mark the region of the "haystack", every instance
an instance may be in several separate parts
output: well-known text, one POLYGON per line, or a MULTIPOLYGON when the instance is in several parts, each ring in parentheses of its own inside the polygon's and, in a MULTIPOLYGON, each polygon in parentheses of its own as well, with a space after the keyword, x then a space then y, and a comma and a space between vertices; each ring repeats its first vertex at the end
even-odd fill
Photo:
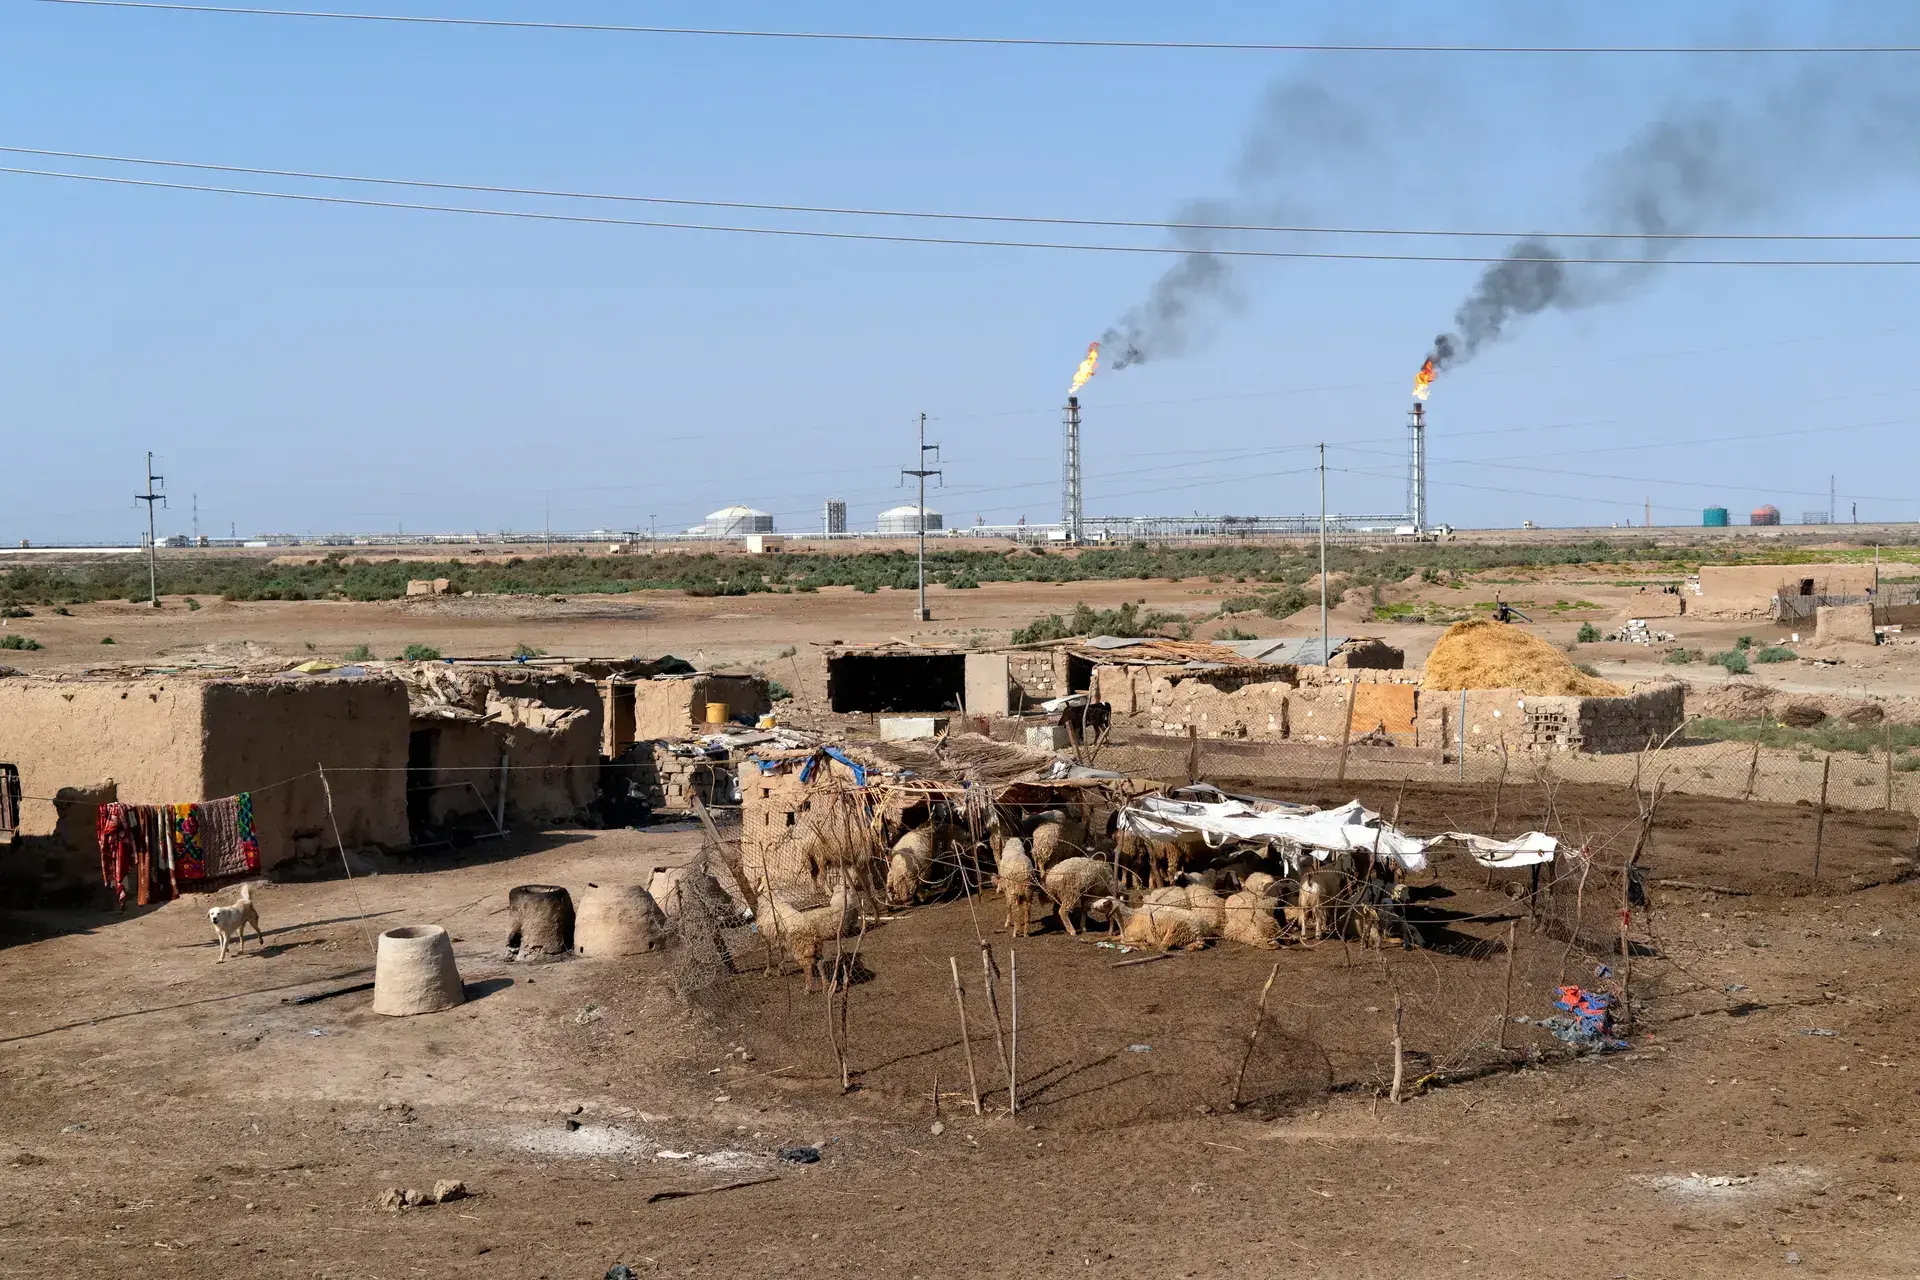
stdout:
POLYGON ((1439 639, 1426 664, 1422 687, 1433 690, 1514 689, 1533 696, 1623 696, 1625 688, 1581 672, 1563 651, 1516 626, 1477 618, 1454 624, 1439 639))

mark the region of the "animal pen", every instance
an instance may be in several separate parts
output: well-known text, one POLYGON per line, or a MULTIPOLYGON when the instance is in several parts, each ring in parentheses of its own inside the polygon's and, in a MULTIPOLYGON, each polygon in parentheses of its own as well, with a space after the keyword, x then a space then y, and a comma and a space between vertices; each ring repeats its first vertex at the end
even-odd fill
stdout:
MULTIPOLYGON (((1620 1051, 1668 1019, 1739 1009, 1734 996, 1674 979, 1664 913, 1700 901, 1722 904, 1800 876, 1813 892, 1839 891, 1873 877, 1877 836, 1912 846, 1911 819, 1833 814, 1823 880, 1780 854, 1777 807, 1686 793, 1681 760, 1657 749, 1627 758, 1638 770, 1616 784, 1575 781, 1544 765, 1472 777, 1250 775, 1240 757, 1187 743, 1149 769, 1139 746, 1108 744, 1080 767, 1032 757, 965 735, 913 753, 906 744, 787 754, 748 769, 738 827, 718 844, 736 893, 756 905, 764 927, 728 932, 732 968, 706 995, 734 1013, 757 1053, 777 1054, 799 1074, 941 1106, 1033 1111, 1105 1125, 1212 1110, 1280 1111, 1335 1090, 1394 1098, 1567 1055, 1620 1051), (1013 908, 1021 870, 1005 851, 1015 841, 1030 863, 1038 929, 1024 936, 1013 908), (1098 864, 1095 901, 1048 875, 1073 862, 1098 864), (829 927, 797 948, 777 932, 812 913, 829 927), (818 972, 827 1012, 802 1003, 818 972), (874 909, 850 911, 846 898, 865 893, 874 909), (1185 919, 1193 913, 1215 917, 1193 933, 1185 919)), ((1880 855, 1877 879, 1900 874, 1880 855)))

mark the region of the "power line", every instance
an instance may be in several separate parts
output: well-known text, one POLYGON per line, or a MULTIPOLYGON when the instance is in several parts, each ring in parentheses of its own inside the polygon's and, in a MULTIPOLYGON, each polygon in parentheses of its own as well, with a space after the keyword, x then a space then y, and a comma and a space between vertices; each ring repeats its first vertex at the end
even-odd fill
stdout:
POLYGON ((159 2, 155 0, 40 0, 45 3, 95 7, 231 15, 289 17, 423 25, 632 34, 923 45, 1248 52, 1573 55, 1578 54, 1705 55, 1856 54, 1907 54, 1920 52, 1920 46, 1894 45, 1546 45, 1337 43, 1187 41, 902 34, 687 27, 322 11, 159 2))
POLYGON ((16 146, 0 146, 2 153, 307 180, 558 199, 629 203, 761 212, 796 213, 854 217, 1162 231, 1211 231, 1240 233, 1402 237, 1677 242, 1920 242, 1920 233, 1777 233, 1561 231, 1325 226, 1066 217, 1016 214, 994 214, 719 200, 397 178, 127 156, 16 146))
MULTIPOLYGON (((147 188, 188 191, 312 203, 588 225, 621 226, 844 241, 1183 256, 1196 251, 1174 246, 1127 245, 945 237, 650 220, 380 200, 325 194, 276 191, 0 166, 0 173, 147 188)), ((1920 259, 1639 258, 1559 256, 1395 254, 1293 250, 1209 249, 1203 252, 1218 257, 1267 259, 1485 264, 1494 263, 1626 266, 1920 267, 1920 259)), ((57 3, 78 3, 84 0, 42 0, 57 3)))

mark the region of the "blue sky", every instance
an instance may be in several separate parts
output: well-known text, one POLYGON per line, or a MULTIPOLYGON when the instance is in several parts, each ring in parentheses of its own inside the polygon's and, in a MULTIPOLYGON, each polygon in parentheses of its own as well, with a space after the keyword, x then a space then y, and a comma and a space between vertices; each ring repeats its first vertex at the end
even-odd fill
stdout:
MULTIPOLYGON (((913 422, 921 410, 943 448, 949 523, 1058 516, 1059 403, 1087 341, 1143 297, 1169 259, 567 225, 293 203, 0 174, 0 540, 128 539, 143 521, 130 500, 153 448, 174 498, 162 531, 184 530, 197 492, 203 532, 681 528, 732 501, 776 512, 782 528, 816 526, 821 499, 844 496, 857 526, 905 498, 913 422)), ((1595 159, 1675 100, 1741 99, 1794 62, 1669 57, 1415 56, 990 49, 464 29, 0 3, 0 144, 350 174, 788 203, 1161 220, 1195 198, 1231 196, 1249 128, 1273 85, 1317 86, 1366 129, 1367 145, 1313 147, 1286 136, 1287 155, 1254 185, 1283 216, 1317 225, 1588 229, 1581 192, 1595 159)), ((1911 299, 1918 270, 1666 267, 1607 305, 1536 317, 1441 383, 1431 402, 1432 516, 1458 525, 1696 522, 1701 506, 1819 508, 1836 473, 1842 518, 1918 519, 1911 299)), ((1468 263, 1254 262, 1236 274, 1243 306, 1205 326, 1188 354, 1101 376, 1084 392, 1088 511, 1291 513, 1316 503, 1311 444, 1330 449, 1330 501, 1338 510, 1396 512, 1404 504, 1401 455, 1408 380, 1480 269, 1468 263)), ((1906 37, 1879 13, 1823 5, 1607 5, 1580 22, 1518 3, 1205 5, 982 3, 937 14, 878 3, 394 2, 394 11, 696 25, 1190 40, 1689 42, 1906 37)), ((1715 229, 1768 232, 1914 232, 1917 182, 1869 166, 1715 229)), ((0 164, 329 193, 370 194, 338 185, 0 156, 0 164)), ((851 220, 596 205, 578 211, 843 229, 851 220)), ((374 191, 374 197, 562 210, 512 197, 374 191)), ((1920 258, 1919 245, 1794 246, 1783 252, 1920 258)), ((1412 252, 1500 251, 1503 241, 1389 241, 1412 252)), ((1382 245, 1297 236, 1245 244, 1346 250, 1382 245)), ((1036 238, 1166 238, 1055 228, 1036 238)), ((890 223, 872 229, 953 234, 954 224, 890 223)), ((1746 255, 1752 245, 1698 246, 1700 256, 1746 255)))

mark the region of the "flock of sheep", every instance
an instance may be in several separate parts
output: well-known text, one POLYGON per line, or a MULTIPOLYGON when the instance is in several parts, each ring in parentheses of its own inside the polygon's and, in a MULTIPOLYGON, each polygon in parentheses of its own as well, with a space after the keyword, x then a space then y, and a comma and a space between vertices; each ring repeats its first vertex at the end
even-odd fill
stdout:
POLYGON ((1025 815, 995 806, 982 821, 970 824, 953 815, 933 816, 899 836, 886 855, 884 893, 876 893, 864 858, 846 869, 826 906, 802 906, 764 887, 754 912, 761 928, 807 972, 809 991, 830 944, 858 929, 876 906, 902 908, 934 896, 973 892, 989 866, 1006 906, 1006 928, 1019 937, 1032 932, 1036 918, 1055 913, 1068 934, 1077 935, 1093 924, 1115 928, 1121 945, 1160 950, 1202 948, 1217 939, 1270 950, 1289 938, 1303 941, 1352 935, 1376 947, 1390 935, 1411 946, 1419 940, 1404 916, 1405 889, 1389 863, 1343 852, 1321 862, 1298 848, 1276 849, 1263 845, 1208 849, 1198 836, 1148 840, 1084 812, 1058 808, 1025 815))

